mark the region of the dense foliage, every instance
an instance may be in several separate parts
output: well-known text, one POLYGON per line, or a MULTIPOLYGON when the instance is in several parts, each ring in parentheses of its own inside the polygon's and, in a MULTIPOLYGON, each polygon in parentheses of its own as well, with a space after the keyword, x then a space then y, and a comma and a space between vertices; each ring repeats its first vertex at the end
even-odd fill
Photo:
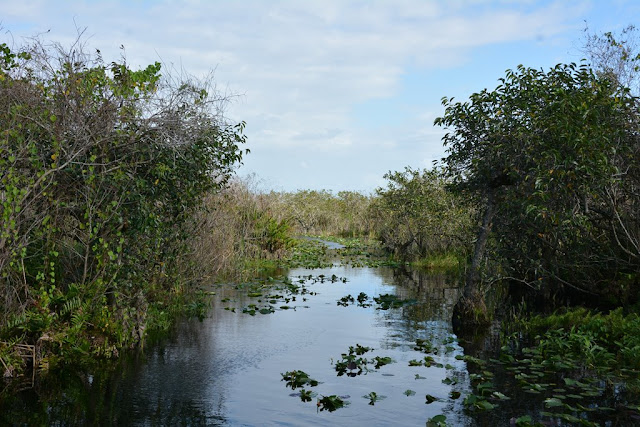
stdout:
POLYGON ((501 275, 539 289, 545 286, 564 286, 594 294, 628 296, 624 284, 637 281, 640 268, 638 198, 640 145, 638 138, 638 105, 627 89, 618 85, 605 74, 596 74, 586 65, 557 65, 547 72, 523 67, 508 72, 494 91, 484 90, 471 96, 467 103, 444 98, 445 115, 435 121, 449 130, 443 139, 449 154, 443 161, 456 189, 473 194, 485 207, 467 282, 466 296, 471 297, 477 290, 478 270, 489 241, 490 259, 501 275))
POLYGON ((375 221, 376 234, 381 241, 384 247, 403 258, 422 258, 450 252, 464 254, 471 239, 472 222, 474 217, 472 204, 463 200, 460 196, 447 190, 445 180, 439 171, 415 170, 407 168, 402 172, 389 172, 384 176, 388 181, 387 187, 377 189, 377 197, 372 201, 371 212, 375 221))
POLYGON ((300 190, 296 192, 271 193, 266 196, 276 201, 278 211, 282 217, 286 218, 297 233, 307 235, 316 235, 327 234, 346 237, 364 236, 368 235, 373 231, 368 209, 372 197, 357 192, 349 191, 341 191, 336 194, 325 190, 318 191, 314 190, 300 190))
POLYGON ((36 344, 44 356, 70 351, 108 355, 115 354, 120 347, 137 342, 156 319, 164 316, 167 298, 181 294, 189 280, 183 256, 194 213, 199 207, 203 196, 222 189, 244 153, 239 146, 244 143, 243 124, 228 125, 220 114, 224 99, 193 79, 176 80, 160 74, 161 66, 157 63, 140 70, 130 70, 125 61, 106 63, 99 52, 87 55, 79 41, 69 50, 35 41, 33 45, 14 51, 5 44, 0 45, 0 293, 0 322, 2 338, 36 344))

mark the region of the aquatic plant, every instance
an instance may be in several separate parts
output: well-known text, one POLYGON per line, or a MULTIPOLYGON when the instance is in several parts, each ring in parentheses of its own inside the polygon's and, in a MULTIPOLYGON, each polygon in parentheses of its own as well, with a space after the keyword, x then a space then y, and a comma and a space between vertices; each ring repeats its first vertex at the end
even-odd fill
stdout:
POLYGON ((285 373, 281 373, 282 378, 281 381, 286 381, 286 386, 292 389, 301 388, 307 385, 313 387, 318 385, 319 383, 317 380, 310 378, 308 374, 303 371, 299 370, 293 370, 285 373))
POLYGON ((326 410, 332 412, 343 407, 350 403, 344 400, 340 397, 336 395, 330 395, 328 396, 324 396, 317 400, 317 406, 320 412, 326 410))
POLYGON ((387 397, 383 395, 379 395, 375 392, 371 392, 367 394, 362 397, 369 400, 369 405, 373 406, 376 402, 382 400, 386 398, 387 397))
POLYGON ((383 294, 373 298, 378 305, 377 309, 383 310, 387 310, 393 308, 398 308, 407 305, 416 304, 418 300, 412 299, 403 299, 399 298, 395 295, 391 294, 383 294))
POLYGON ((446 416, 442 414, 439 414, 429 419, 426 424, 427 427, 446 427, 446 416))

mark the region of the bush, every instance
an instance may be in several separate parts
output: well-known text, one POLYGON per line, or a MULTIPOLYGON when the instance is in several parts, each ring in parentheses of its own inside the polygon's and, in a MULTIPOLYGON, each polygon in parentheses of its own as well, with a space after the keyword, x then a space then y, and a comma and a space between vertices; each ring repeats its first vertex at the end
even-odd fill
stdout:
POLYGON ((472 205, 447 190, 445 181, 437 171, 413 170, 407 167, 403 172, 389 172, 384 176, 388 181, 387 187, 377 189, 377 197, 371 206, 371 214, 375 220, 375 228, 384 247, 401 257, 415 259, 447 253, 464 253, 472 239, 471 232, 474 216, 474 210, 472 205))
POLYGON ((70 337, 93 336, 92 348, 99 354, 115 354, 119 347, 138 341, 144 333, 148 306, 182 294, 189 277, 181 277, 184 253, 194 215, 206 194, 213 194, 225 186, 235 165, 242 160, 243 124, 229 125, 220 114, 226 98, 209 91, 210 83, 162 75, 159 62, 139 70, 131 70, 124 60, 107 63, 99 53, 86 54, 79 39, 70 50, 36 40, 33 44, 14 51, 5 44, 0 45, 0 263, 2 291, 0 295, 0 323, 4 337, 22 336, 30 343, 47 341, 51 350, 63 355, 66 347, 75 345, 60 330, 72 331, 70 337))

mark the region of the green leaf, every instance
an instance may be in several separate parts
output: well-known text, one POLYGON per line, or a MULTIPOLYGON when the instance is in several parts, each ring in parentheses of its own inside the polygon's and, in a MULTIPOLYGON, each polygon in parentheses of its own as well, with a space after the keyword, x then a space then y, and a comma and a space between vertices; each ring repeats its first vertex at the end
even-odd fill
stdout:
POLYGON ((546 407, 548 408, 559 407, 564 405, 564 404, 560 399, 554 398, 546 398, 544 402, 546 407))

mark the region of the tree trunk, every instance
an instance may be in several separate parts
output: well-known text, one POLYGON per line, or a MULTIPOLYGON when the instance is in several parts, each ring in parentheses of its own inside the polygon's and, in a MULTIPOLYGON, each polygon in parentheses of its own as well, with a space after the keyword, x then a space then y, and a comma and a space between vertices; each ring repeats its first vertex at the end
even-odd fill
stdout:
POLYGON ((454 309, 454 321, 469 324, 483 324, 489 322, 490 317, 484 302, 484 297, 479 288, 479 268, 485 253, 486 246, 491 229, 493 219, 495 212, 495 189, 491 188, 488 191, 486 204, 481 227, 478 232, 477 238, 475 243, 473 257, 465 278, 465 284, 463 294, 454 309))

